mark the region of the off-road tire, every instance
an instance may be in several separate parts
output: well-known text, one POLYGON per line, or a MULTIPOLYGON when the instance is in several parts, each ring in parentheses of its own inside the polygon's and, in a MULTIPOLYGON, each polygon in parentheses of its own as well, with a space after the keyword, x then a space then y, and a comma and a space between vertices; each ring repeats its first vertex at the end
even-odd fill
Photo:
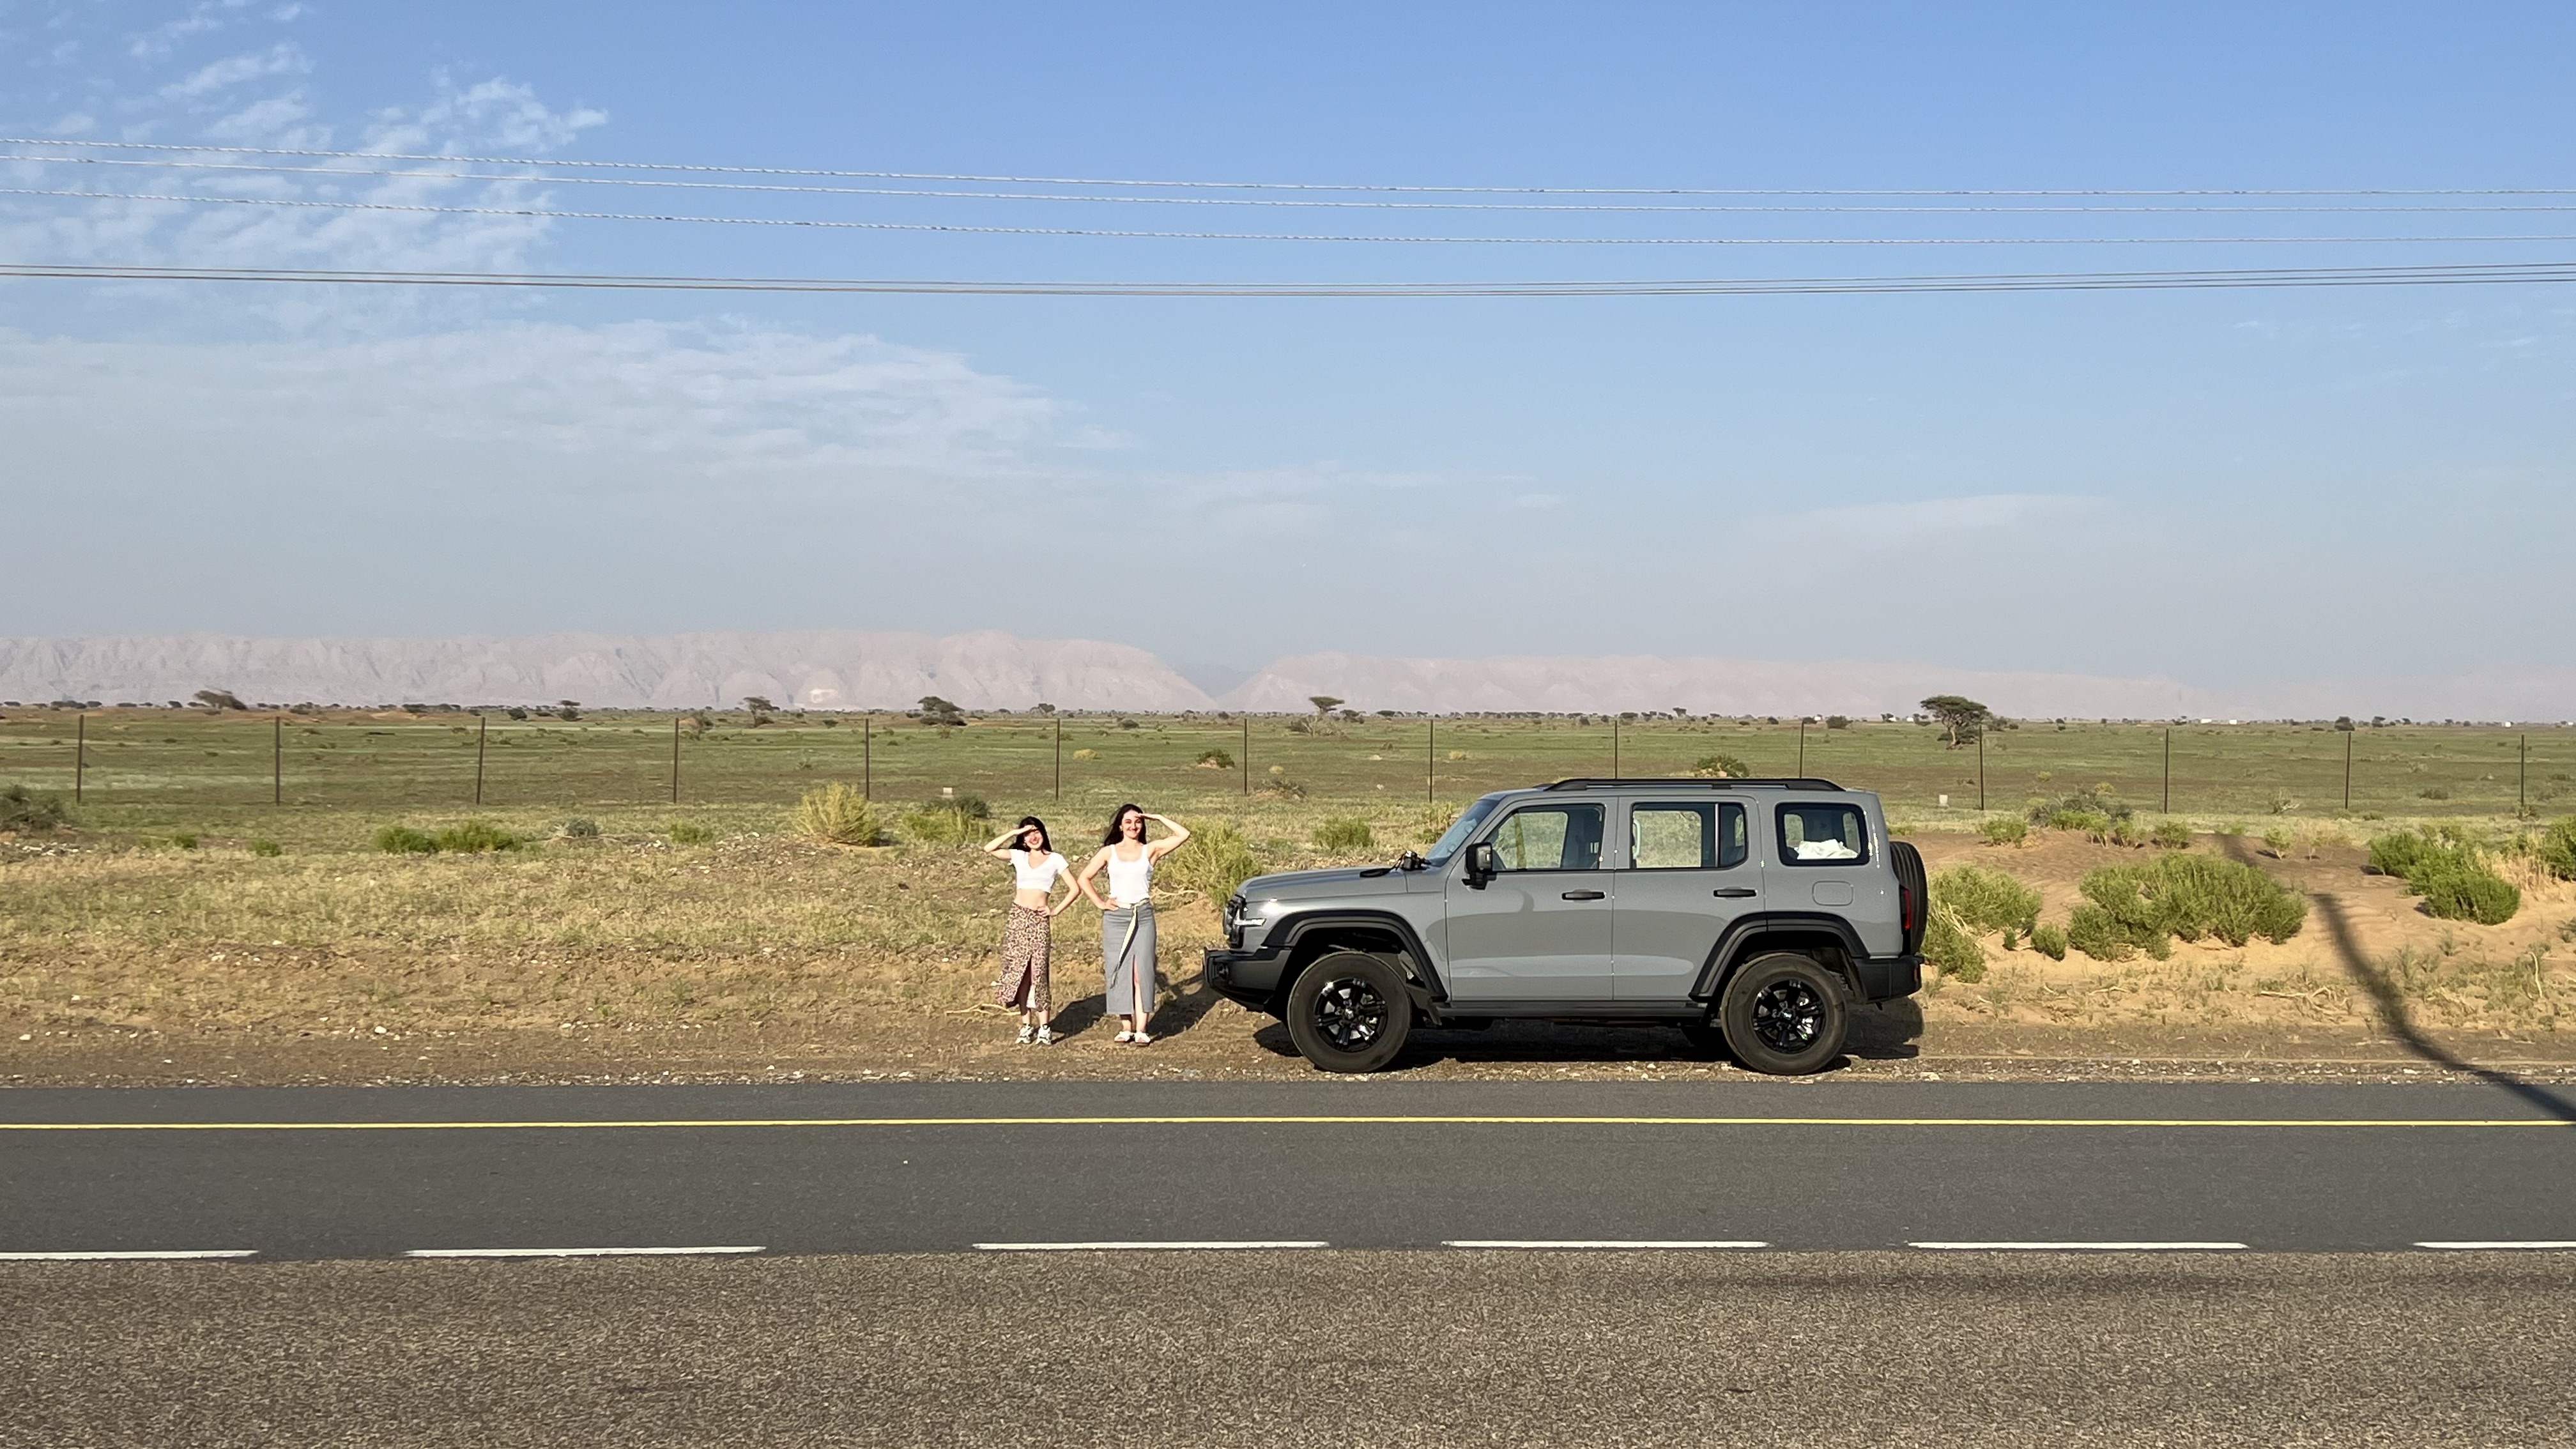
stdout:
POLYGON ((1732 976, 1722 996, 1717 1018, 1732 1057, 1748 1069, 1775 1075, 1805 1075, 1822 1069, 1841 1055, 1849 1026, 1845 986, 1836 974, 1805 953, 1774 951, 1749 961, 1732 976))
POLYGON ((1368 1073, 1384 1069, 1402 1049, 1412 1026, 1413 1003, 1402 971, 1383 957, 1352 951, 1338 951, 1323 956, 1305 968, 1288 992, 1285 1017, 1290 1039, 1300 1053, 1319 1070, 1340 1073, 1368 1073))

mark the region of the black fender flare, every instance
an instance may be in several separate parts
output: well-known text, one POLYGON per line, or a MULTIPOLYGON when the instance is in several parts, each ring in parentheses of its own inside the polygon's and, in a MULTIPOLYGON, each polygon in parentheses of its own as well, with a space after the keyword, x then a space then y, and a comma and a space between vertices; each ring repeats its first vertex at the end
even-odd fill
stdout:
POLYGON ((1695 1001, 1713 1000, 1729 972, 1739 963, 1755 938, 1776 932, 1795 932, 1830 935, 1836 939, 1845 955, 1840 973, 1857 998, 1865 996, 1853 963, 1870 958, 1856 931, 1842 918, 1825 912, 1751 912, 1730 923, 1713 947, 1689 995, 1695 1001))
MULTIPOLYGON (((1358 927, 1389 932, 1395 935, 1420 972, 1424 1006, 1447 1001, 1447 993, 1433 957, 1411 923, 1393 912, 1337 909, 1303 913, 1293 913, 1272 924, 1264 943, 1278 942, 1291 960, 1307 936, 1337 928, 1358 927)), ((1284 972, 1278 989, 1283 993, 1293 985, 1294 976, 1284 972)))

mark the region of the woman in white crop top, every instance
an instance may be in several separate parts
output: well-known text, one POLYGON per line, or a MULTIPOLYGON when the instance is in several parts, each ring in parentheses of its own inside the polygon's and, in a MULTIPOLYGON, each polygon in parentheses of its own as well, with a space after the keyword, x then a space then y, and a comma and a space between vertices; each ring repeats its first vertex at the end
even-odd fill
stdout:
POLYGON ((986 844, 986 853, 1009 862, 1015 874, 1014 902, 1005 924, 1001 972, 993 987, 996 1003, 1020 1011, 1022 1019, 1017 1038, 1020 1044, 1051 1045, 1051 918, 1072 905, 1079 892, 1069 888, 1061 904, 1053 901, 1053 888, 1060 880, 1070 885, 1071 866, 1064 856, 1051 850, 1045 824, 1033 816, 986 844))
POLYGON ((1139 1046, 1150 1043, 1147 1025, 1153 1009, 1156 988, 1154 919, 1150 893, 1153 864, 1188 840, 1191 832, 1166 816, 1149 814, 1133 803, 1119 806, 1105 834, 1102 848, 1085 864, 1075 884, 1103 913, 1103 958, 1108 1012, 1119 1015, 1124 1025, 1115 1040, 1139 1046), (1092 881, 1106 869, 1111 896, 1104 902, 1092 881), (1167 832, 1161 839, 1147 841, 1148 821, 1161 825, 1167 832))

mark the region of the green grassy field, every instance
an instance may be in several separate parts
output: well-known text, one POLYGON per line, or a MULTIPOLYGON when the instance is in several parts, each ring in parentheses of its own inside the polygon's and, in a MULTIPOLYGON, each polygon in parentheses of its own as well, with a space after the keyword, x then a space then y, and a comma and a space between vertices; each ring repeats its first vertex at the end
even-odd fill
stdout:
MULTIPOLYGON (((2576 807, 2576 729, 2409 726, 2341 731, 2305 725, 2165 726, 2032 723, 1993 732, 1984 750, 1947 748, 1930 726, 1856 721, 1846 728, 1708 719, 1579 724, 1563 719, 1375 719, 1300 733, 1284 718, 994 716, 944 730, 893 717, 781 717, 762 727, 734 713, 676 743, 680 806, 785 804, 821 780, 843 779, 900 808, 949 791, 1008 802, 1187 801, 1203 808, 1283 785, 1311 800, 1366 807, 1446 800, 1569 775, 1679 775, 1713 754, 1736 757, 1758 774, 1811 774, 1879 792, 1903 817, 1935 823, 2102 785, 2144 810, 2217 823, 2270 816, 2428 818, 2563 814, 2576 807), (1217 769, 1197 763, 1213 750, 1230 762, 1217 769)), ((80 754, 79 802, 116 818, 173 818, 193 810, 284 805, 448 814, 478 804, 488 809, 565 810, 671 806, 675 747, 671 714, 605 711, 574 721, 395 712, 274 717, 163 710, 64 711, 15 709, 0 718, 0 780, 71 798, 80 754)))

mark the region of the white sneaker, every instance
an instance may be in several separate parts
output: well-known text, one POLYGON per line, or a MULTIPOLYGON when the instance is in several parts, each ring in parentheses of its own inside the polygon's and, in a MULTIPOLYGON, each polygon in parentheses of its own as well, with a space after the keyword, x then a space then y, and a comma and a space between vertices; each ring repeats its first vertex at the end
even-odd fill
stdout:
POLYGON ((1131 1042, 1135 1035, 1132 1031, 1122 1030, 1115 1036, 1115 1041, 1122 1044, 1131 1042))
POLYGON ((1019 1030, 1014 1043, 1023 1045, 1030 1044, 1037 1040, 1037 1032, 1035 1028, 1024 1024, 1019 1030))
POLYGON ((1050 1028, 1042 1027, 1035 1032, 1034 1043, 1043 1046, 1051 1046, 1055 1041, 1055 1037, 1050 1028))

